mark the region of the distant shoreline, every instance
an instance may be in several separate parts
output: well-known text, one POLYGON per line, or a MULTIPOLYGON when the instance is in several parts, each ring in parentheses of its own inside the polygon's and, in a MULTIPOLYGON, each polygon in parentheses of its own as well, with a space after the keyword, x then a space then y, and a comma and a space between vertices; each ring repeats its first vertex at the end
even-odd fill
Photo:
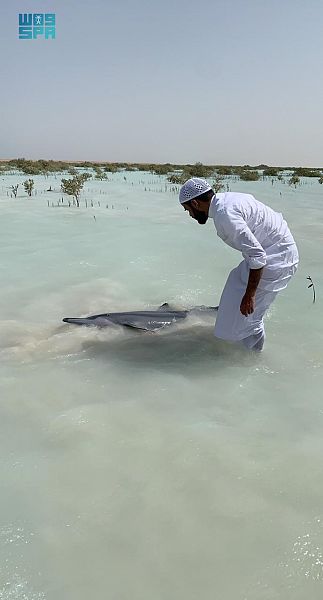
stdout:
MULTIPOLYGON (((194 166, 194 164, 203 164, 201 163, 177 163, 163 162, 131 161, 86 160, 71 160, 49 159, 29 159, 24 158, 27 162, 36 163, 41 160, 54 163, 64 163, 67 165, 79 165, 83 164, 92 165, 108 165, 119 166, 123 165, 136 166, 168 166, 171 168, 181 168, 185 166, 194 166)), ((289 166, 269 165, 262 163, 257 165, 241 164, 230 164, 218 163, 214 164, 204 163, 203 166, 211 168, 236 168, 241 169, 243 168, 251 170, 273 169, 291 171, 299 169, 302 169, 310 171, 319 171, 323 173, 323 165, 319 167, 315 167, 299 165, 295 166, 296 165, 289 166)), ((20 160, 16 158, 0 158, 0 163, 5 163, 20 160)))

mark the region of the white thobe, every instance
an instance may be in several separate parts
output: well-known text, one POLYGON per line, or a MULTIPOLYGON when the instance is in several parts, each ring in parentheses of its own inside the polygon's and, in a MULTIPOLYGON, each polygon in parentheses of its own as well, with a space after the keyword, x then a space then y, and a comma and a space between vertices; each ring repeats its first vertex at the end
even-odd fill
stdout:
POLYGON ((269 207, 258 201, 250 194, 229 192, 216 194, 212 199, 209 210, 209 217, 213 218, 214 223, 218 236, 228 245, 241 252, 244 259, 229 275, 221 297, 215 328, 215 336, 226 340, 237 341, 242 340, 247 347, 257 347, 261 349, 264 339, 263 317, 266 311, 275 298, 278 292, 286 287, 291 277, 296 271, 299 259, 296 245, 286 222, 281 214, 274 211, 269 207), (256 292, 254 312, 246 317, 240 311, 240 304, 246 290, 250 269, 258 269, 263 267, 263 272, 256 292))

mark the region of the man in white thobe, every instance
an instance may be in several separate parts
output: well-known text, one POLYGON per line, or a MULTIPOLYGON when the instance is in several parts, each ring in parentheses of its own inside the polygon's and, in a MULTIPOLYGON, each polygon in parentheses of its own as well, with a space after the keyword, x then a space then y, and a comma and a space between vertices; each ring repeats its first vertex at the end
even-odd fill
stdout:
POLYGON ((241 252, 244 260, 230 273, 221 296, 214 332, 216 337, 230 341, 242 342, 248 349, 260 351, 263 347, 265 338, 263 316, 279 292, 286 287, 292 276, 296 271, 299 260, 297 248, 287 224, 282 215, 254 198, 251 194, 228 192, 215 194, 206 180, 199 178, 191 178, 181 187, 179 198, 181 204, 198 223, 205 224, 209 217, 213 219, 217 234, 226 244, 241 252))

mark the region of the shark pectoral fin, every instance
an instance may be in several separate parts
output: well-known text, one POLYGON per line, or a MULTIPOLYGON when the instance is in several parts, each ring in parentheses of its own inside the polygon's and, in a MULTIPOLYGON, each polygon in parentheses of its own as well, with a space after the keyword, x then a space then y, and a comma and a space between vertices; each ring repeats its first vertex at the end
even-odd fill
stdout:
POLYGON ((135 330, 140 331, 151 332, 153 331, 147 328, 138 326, 134 324, 132 324, 124 323, 123 326, 124 327, 135 330))

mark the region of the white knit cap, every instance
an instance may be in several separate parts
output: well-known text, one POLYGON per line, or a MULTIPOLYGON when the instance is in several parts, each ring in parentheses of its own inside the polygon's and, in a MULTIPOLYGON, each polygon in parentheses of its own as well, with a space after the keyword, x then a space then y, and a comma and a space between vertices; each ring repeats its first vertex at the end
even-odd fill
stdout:
POLYGON ((212 189, 208 182, 204 179, 196 177, 193 177, 186 181, 181 188, 179 194, 179 200, 181 204, 187 202, 208 191, 212 189))

